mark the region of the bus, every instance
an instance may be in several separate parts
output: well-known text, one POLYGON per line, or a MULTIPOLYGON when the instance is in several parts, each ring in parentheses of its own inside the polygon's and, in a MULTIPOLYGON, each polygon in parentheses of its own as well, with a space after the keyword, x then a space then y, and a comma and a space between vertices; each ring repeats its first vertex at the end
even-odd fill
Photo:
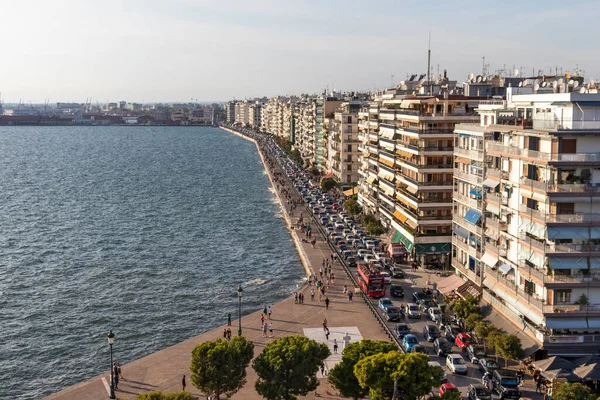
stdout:
POLYGON ((365 264, 358 264, 357 270, 358 276, 358 281, 361 288, 369 297, 376 298, 385 297, 385 289, 384 276, 378 271, 370 268, 370 266, 365 264))

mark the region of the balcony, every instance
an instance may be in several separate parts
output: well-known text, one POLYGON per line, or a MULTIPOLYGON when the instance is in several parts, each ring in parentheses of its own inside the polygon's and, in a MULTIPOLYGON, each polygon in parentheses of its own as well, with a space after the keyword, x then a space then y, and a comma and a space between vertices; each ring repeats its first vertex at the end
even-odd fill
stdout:
POLYGON ((496 245, 489 242, 486 242, 484 248, 487 252, 488 250, 501 257, 506 257, 507 254, 507 250, 503 248, 497 247, 496 245))
POLYGON ((410 177, 405 175, 402 175, 402 179, 405 179, 415 185, 420 186, 446 186, 450 187, 454 184, 453 183, 452 181, 438 181, 428 182, 418 181, 413 178, 410 177))
POLYGON ((485 223, 486 227, 492 227, 499 231, 506 231, 508 227, 507 223, 502 221, 496 220, 490 218, 486 218, 485 223))
POLYGON ((479 161, 483 161, 483 150, 477 150, 467 149, 456 147, 455 146, 454 151, 455 155, 460 155, 458 156, 466 157, 470 159, 479 161))
POLYGON ((545 182, 540 182, 536 180, 527 178, 525 177, 521 177, 520 179, 520 183, 521 185, 526 187, 535 189, 540 190, 544 192, 548 189, 548 184, 545 182))
POLYGON ((400 162, 408 165, 419 170, 419 173, 421 170, 436 169, 448 169, 453 168, 453 164, 421 164, 410 161, 406 159, 400 159, 400 162))
POLYGON ((600 253, 600 244, 583 244, 579 243, 575 244, 574 243, 556 244, 551 244, 549 243, 546 249, 546 253, 600 253))
POLYGON ((562 154, 553 154, 506 145, 498 143, 487 143, 487 148, 488 152, 493 152, 500 153, 503 155, 511 155, 519 158, 521 157, 540 160, 540 161, 563 162, 600 162, 600 153, 584 153, 562 154))
POLYGON ((591 194, 596 193, 600 193, 600 184, 559 184, 557 185, 546 186, 545 190, 549 193, 589 193, 591 194))
POLYGON ((524 204, 520 204, 519 207, 519 212, 528 217, 541 221, 545 221, 546 219, 547 214, 543 213, 539 211, 528 207, 524 204))
POLYGON ((509 178, 509 172, 493 168, 489 168, 485 171, 488 176, 497 178, 498 180, 502 179, 504 180, 508 180, 509 178))
POLYGON ((575 214, 567 214, 551 215, 547 215, 547 222, 550 223, 579 224, 580 223, 600 223, 600 214, 580 213, 575 214))
POLYGON ((483 181, 483 178, 476 175, 461 171, 460 169, 454 168, 453 170, 453 174, 455 178, 463 179, 464 180, 471 183, 481 185, 483 181))
POLYGON ((467 205, 472 208, 481 210, 482 204, 481 200, 471 198, 468 196, 460 194, 454 191, 453 196, 454 198, 462 203, 467 205))
POLYGON ((545 241, 541 240, 538 239, 523 232, 520 232, 518 236, 518 237, 524 244, 541 251, 541 252, 545 252, 546 245, 545 241))
POLYGON ((517 264, 519 268, 519 272, 522 277, 526 279, 530 277, 536 278, 539 282, 543 282, 547 281, 548 277, 547 272, 540 270, 537 266, 533 266, 527 263, 525 260, 521 259, 517 264))
POLYGON ((565 313, 587 314, 594 313, 600 313, 600 305, 590 305, 568 304, 557 304, 555 305, 544 305, 543 310, 544 314, 565 313))
POLYGON ((469 245, 467 243, 460 239, 455 236, 453 236, 452 240, 452 244, 458 248, 462 249, 463 250, 473 257, 479 259, 483 256, 481 251, 476 249, 476 248, 469 245))
POLYGON ((405 128, 399 128, 404 131, 414 133, 421 135, 431 135, 448 134, 452 134, 454 133, 454 129, 425 129, 405 128))
POLYGON ((487 264, 485 267, 485 273, 486 279, 490 278, 496 281, 510 290, 510 293, 523 299, 530 304, 535 307, 541 310, 544 306, 544 302, 540 299, 534 294, 527 293, 524 289, 524 287, 517 284, 514 279, 515 279, 514 273, 510 273, 505 275, 496 270, 491 269, 487 264))

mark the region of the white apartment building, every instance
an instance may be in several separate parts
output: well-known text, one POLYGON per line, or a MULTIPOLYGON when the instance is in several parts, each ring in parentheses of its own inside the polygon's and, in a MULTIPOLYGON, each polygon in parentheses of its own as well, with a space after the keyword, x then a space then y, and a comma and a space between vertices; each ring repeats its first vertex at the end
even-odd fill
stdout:
POLYGON ((379 189, 377 180, 379 152, 378 144, 379 140, 379 108, 381 103, 381 99, 376 99, 369 104, 362 107, 359 113, 358 156, 359 161, 358 194, 358 202, 362 206, 366 213, 378 214, 379 205, 378 193, 379 189))
POLYGON ((333 118, 327 119, 327 154, 326 173, 332 173, 336 181, 343 184, 350 184, 358 182, 358 169, 360 165, 359 157, 358 122, 358 114, 361 107, 361 101, 351 101, 342 104, 334 113, 333 118))

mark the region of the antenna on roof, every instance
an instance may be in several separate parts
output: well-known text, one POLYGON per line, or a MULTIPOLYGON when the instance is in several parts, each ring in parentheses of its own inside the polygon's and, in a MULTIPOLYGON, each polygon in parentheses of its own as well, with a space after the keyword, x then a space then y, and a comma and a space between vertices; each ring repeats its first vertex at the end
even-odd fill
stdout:
POLYGON ((430 70, 431 52, 431 31, 429 31, 428 53, 427 68, 427 77, 428 85, 430 82, 430 70))

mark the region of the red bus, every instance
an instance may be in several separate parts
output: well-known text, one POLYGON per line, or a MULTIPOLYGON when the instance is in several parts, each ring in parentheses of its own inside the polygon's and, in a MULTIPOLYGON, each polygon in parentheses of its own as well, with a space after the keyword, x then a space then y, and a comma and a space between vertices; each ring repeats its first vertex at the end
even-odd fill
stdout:
POLYGON ((366 264, 358 264, 357 273, 358 271, 358 281, 361 288, 369 297, 378 298, 385 296, 385 287, 384 276, 377 271, 372 269, 366 264))

